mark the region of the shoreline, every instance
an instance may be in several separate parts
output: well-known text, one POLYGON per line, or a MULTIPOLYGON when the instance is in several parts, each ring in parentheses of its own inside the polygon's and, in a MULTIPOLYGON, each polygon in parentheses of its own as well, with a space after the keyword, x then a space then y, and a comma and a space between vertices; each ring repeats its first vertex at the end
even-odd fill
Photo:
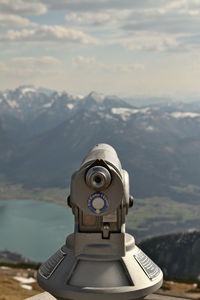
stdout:
POLYGON ((21 184, 14 185, 10 185, 3 182, 0 182, 0 201, 3 200, 35 200, 51 202, 57 205, 62 206, 67 206, 67 197, 69 194, 69 188, 57 188, 53 187, 44 189, 42 188, 25 189, 21 184))
POLYGON ((3 201, 21 201, 19 200, 24 201, 41 201, 50 203, 60 206, 67 207, 68 209, 67 202, 66 200, 65 202, 63 201, 49 199, 44 199, 46 198, 41 199, 25 198, 9 198, 5 199, 0 197, 0 202, 3 201))

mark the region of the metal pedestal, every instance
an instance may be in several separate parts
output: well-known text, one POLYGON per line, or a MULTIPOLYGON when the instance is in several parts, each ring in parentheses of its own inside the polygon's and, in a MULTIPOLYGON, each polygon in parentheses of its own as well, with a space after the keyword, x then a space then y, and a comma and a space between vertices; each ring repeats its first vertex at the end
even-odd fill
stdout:
POLYGON ((40 268, 38 272, 38 282, 40 286, 51 294, 57 299, 62 300, 66 299, 73 300, 122 300, 141 299, 159 289, 162 284, 163 274, 159 267, 155 264, 135 245, 134 239, 130 234, 125 234, 126 240, 126 247, 125 256, 112 255, 112 243, 99 245, 91 242, 84 247, 79 255, 74 256, 74 244, 75 234, 71 234, 67 239, 66 244, 60 249, 44 264, 40 268))

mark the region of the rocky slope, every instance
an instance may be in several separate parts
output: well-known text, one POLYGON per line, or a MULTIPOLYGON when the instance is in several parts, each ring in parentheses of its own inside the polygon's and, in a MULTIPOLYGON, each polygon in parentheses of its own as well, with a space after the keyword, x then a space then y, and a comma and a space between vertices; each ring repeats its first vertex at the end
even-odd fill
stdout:
POLYGON ((140 243, 139 245, 144 252, 154 261, 160 266, 163 272, 166 277, 175 278, 181 278, 188 279, 192 278, 200 281, 200 231, 192 232, 162 236, 150 239, 140 243))

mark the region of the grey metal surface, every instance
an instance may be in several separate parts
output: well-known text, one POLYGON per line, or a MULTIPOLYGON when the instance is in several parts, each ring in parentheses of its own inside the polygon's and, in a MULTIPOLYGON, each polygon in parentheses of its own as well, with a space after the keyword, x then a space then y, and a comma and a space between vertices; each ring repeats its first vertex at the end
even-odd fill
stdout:
POLYGON ((70 279, 69 284, 73 286, 78 286, 82 287, 86 286, 95 287, 103 287, 101 288, 113 287, 128 286, 131 284, 128 277, 124 271, 122 263, 118 260, 114 261, 95 261, 91 263, 91 261, 83 260, 79 260, 77 264, 75 271, 70 279), (87 269, 87 277, 85 272, 87 269))
POLYGON ((57 260, 50 258, 50 264, 52 267, 52 261, 55 261, 57 268, 51 268, 50 276, 46 280, 46 269, 45 265, 49 266, 49 260, 39 269, 38 276, 38 281, 41 287, 60 299, 87 300, 101 299, 104 300, 139 299, 157 290, 162 285, 162 271, 157 267, 156 277, 150 278, 146 273, 140 263, 135 259, 141 251, 135 244, 133 237, 125 233, 126 239, 126 249, 125 256, 113 255, 112 252, 112 245, 110 249, 108 244, 97 244, 97 246, 93 240, 86 246, 81 248, 82 252, 77 256, 74 256, 73 250, 75 241, 72 234, 67 244, 60 249, 62 249, 63 257, 62 261, 57 266, 57 260), (45 274, 43 274, 43 269, 45 270, 45 274))
POLYGON ((89 152, 84 159, 81 165, 82 166, 84 166, 90 164, 96 160, 103 160, 107 162, 112 166, 120 173, 121 171, 121 164, 119 160, 116 152, 114 148, 111 146, 107 144, 96 144, 89 152))

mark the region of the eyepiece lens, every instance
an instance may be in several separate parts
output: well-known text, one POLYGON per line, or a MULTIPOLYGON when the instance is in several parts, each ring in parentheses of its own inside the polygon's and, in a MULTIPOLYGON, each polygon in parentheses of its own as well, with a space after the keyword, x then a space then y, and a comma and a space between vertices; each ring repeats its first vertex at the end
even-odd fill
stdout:
POLYGON ((91 168, 87 171, 86 178, 86 183, 91 187, 98 190, 99 189, 104 189, 108 187, 111 181, 111 176, 109 171, 105 168, 101 166, 96 166, 91 168))
POLYGON ((98 184, 100 184, 102 182, 102 178, 101 177, 97 175, 96 177, 95 175, 94 181, 98 184))

